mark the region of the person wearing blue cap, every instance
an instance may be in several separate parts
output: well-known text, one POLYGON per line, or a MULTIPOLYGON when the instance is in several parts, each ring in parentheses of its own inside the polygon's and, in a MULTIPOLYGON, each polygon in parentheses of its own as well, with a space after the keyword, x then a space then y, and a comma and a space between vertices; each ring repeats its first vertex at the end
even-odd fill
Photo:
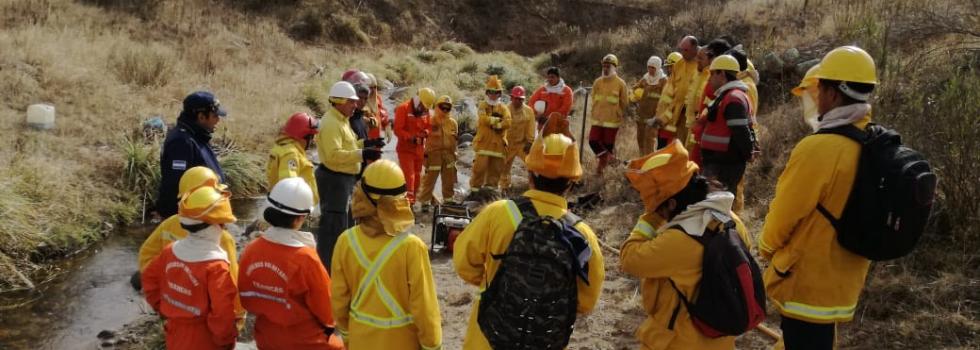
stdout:
POLYGON ((198 166, 204 166, 213 170, 220 178, 220 183, 226 183, 227 180, 209 143, 216 126, 227 113, 218 100, 211 92, 203 91, 198 91, 187 96, 183 101, 183 109, 179 115, 175 126, 168 133, 163 146, 160 158, 161 177, 155 211, 161 217, 169 217, 177 213, 178 191, 178 183, 180 178, 186 170, 198 166))

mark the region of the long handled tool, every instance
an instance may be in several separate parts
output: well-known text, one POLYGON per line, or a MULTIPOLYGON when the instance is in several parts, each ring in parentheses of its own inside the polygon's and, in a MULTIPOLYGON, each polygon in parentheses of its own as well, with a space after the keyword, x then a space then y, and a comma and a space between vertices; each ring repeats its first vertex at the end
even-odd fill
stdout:
POLYGON ((584 153, 585 137, 587 122, 588 105, 589 101, 590 94, 592 87, 583 87, 585 86, 579 88, 585 91, 585 99, 584 106, 582 112, 582 127, 580 135, 579 143, 580 149, 580 163, 584 161, 584 153))
POLYGON ((772 329, 765 325, 761 323, 757 325, 755 329, 768 336, 774 340, 778 341, 782 339, 782 336, 778 333, 772 329))

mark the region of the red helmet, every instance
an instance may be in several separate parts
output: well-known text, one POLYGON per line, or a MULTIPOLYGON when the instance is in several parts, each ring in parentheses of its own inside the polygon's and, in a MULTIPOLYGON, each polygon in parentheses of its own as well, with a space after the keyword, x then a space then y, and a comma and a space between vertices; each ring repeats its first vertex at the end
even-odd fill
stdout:
POLYGON ((342 74, 342 80, 350 83, 353 85, 363 84, 367 85, 370 81, 370 79, 366 73, 362 71, 355 69, 349 69, 342 74))
POLYGON ((318 121, 306 113, 294 113, 287 121, 282 130, 282 134, 286 135, 294 139, 302 140, 312 136, 318 133, 318 121))
POLYGON ((511 97, 514 98, 521 98, 521 99, 525 98, 525 94, 526 92, 524 87, 518 85, 513 88, 511 92, 511 97))

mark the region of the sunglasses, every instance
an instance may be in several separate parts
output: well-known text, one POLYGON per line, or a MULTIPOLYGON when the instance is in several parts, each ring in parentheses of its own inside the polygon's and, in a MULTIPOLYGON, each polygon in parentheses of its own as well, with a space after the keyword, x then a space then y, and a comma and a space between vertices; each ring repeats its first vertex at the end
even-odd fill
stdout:
POLYGON ((502 91, 500 90, 486 90, 486 94, 491 95, 498 95, 502 93, 502 91))
POLYGON ((451 111, 452 107, 451 106, 447 106, 443 105, 442 106, 438 106, 439 109, 445 112, 447 112, 451 111))

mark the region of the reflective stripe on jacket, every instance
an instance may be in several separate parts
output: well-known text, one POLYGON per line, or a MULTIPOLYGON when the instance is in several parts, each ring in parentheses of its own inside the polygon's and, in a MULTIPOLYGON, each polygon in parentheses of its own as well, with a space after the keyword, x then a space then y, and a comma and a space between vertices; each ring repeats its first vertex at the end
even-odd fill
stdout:
MULTIPOLYGON (((836 241, 836 232, 830 222, 815 209, 819 203, 838 218, 842 212, 853 187, 861 146, 844 136, 828 134, 806 136, 795 146, 777 183, 775 195, 770 205, 759 240, 760 255, 771 260, 763 275, 767 295, 782 315, 814 323, 846 322, 852 319, 870 265, 870 261, 845 249, 836 241)), ((853 124, 862 129, 871 121, 870 115, 853 124)))
POLYGON ((427 247, 417 236, 405 231, 393 237, 384 233, 378 221, 365 220, 369 223, 362 223, 344 232, 339 238, 334 252, 332 266, 332 305, 337 323, 337 330, 343 335, 348 350, 371 349, 430 349, 442 347, 441 319, 427 247))

